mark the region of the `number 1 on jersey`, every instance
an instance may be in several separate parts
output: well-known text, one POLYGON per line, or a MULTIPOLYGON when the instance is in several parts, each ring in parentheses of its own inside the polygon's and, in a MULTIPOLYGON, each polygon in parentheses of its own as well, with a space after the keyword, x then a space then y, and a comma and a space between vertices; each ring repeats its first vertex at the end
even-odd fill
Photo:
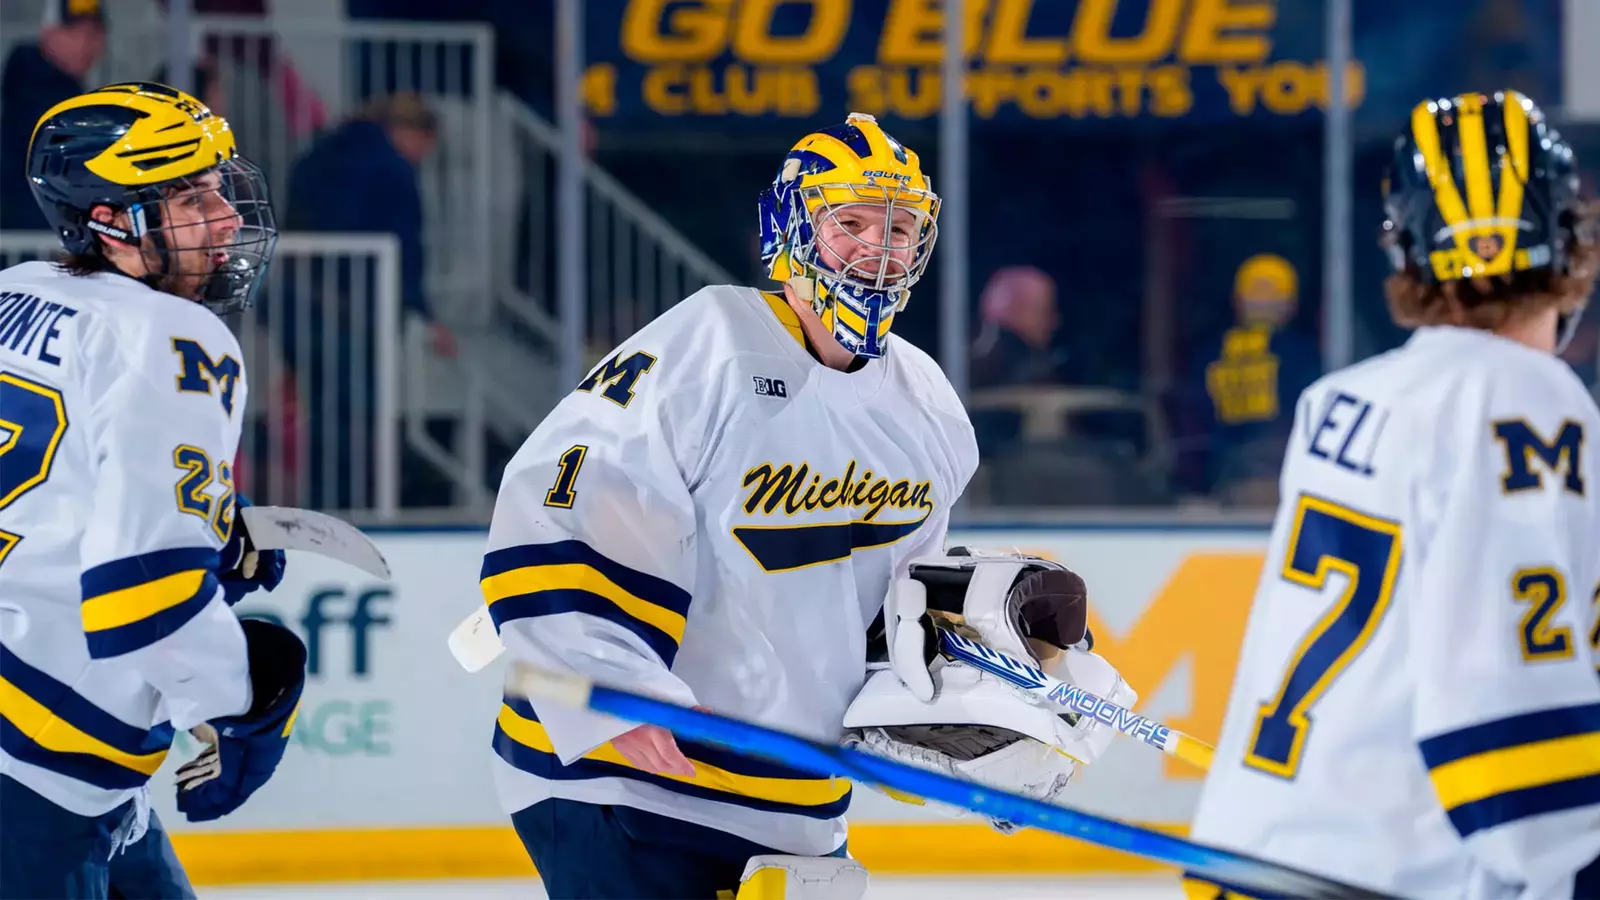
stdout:
POLYGON ((571 508, 575 501, 574 483, 588 448, 584 445, 575 445, 563 453, 558 461, 559 471, 554 485, 547 493, 544 503, 546 507, 571 508))
POLYGON ((1297 773, 1311 725, 1310 710, 1335 679, 1369 643, 1393 597, 1401 558, 1402 542, 1399 524, 1361 513, 1317 497, 1300 496, 1280 575, 1282 579, 1320 593, 1327 588, 1330 574, 1337 572, 1345 577, 1341 593, 1326 614, 1307 632, 1293 654, 1277 696, 1261 706, 1256 726, 1244 758, 1245 765, 1291 780, 1297 773))

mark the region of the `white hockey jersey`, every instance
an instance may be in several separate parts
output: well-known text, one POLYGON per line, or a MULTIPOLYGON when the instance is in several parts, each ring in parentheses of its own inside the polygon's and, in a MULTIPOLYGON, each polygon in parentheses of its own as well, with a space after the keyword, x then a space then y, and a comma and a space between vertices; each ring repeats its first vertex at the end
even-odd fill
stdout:
MULTIPOLYGON (((976 440, 964 410, 944 375, 926 354, 903 340, 850 374, 822 366, 806 350, 798 319, 781 296, 739 287, 713 285, 694 294, 648 325, 598 365, 534 432, 506 469, 495 508, 482 573, 482 594, 512 656, 543 667, 571 670, 639 692, 831 742, 839 740, 844 712, 865 679, 866 629, 879 611, 893 577, 912 556, 942 552, 951 507, 977 466, 976 440)), ((608 742, 638 723, 509 698, 499 716, 495 744, 501 799, 508 814, 550 797, 628 806, 713 828, 784 852, 821 855, 841 846, 851 785, 685 740, 678 744, 698 769, 695 778, 652 775, 631 766, 608 742)))
POLYGON ((202 307, 114 273, 72 277, 41 261, 0 270, 0 772, 78 815, 102 815, 128 800, 161 765, 176 729, 247 710, 250 698, 244 635, 212 575, 233 517, 232 468, 247 391, 238 345, 222 321, 202 307))
POLYGON ((1486 332, 1439 326, 1420 330, 1401 348, 1322 378, 1301 396, 1281 478, 1281 498, 1217 753, 1194 818, 1192 837, 1406 898, 1571 898, 1574 875, 1600 856, 1600 698, 1593 603, 1600 599, 1600 415, 1584 386, 1561 360, 1486 332))

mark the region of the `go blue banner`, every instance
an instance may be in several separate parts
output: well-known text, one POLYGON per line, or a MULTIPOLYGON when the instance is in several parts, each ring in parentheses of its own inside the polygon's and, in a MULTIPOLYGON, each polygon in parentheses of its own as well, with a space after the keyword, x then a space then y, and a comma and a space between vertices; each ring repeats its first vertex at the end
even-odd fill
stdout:
MULTIPOLYGON (((966 0, 965 11, 966 90, 978 123, 1222 122, 1244 119, 1296 120, 1319 114, 1328 102, 1328 67, 1324 59, 1324 3, 1311 0, 966 0)), ((942 103, 943 1, 939 0, 585 0, 587 41, 583 93, 591 114, 626 125, 671 127, 692 120, 722 128, 841 116, 852 109, 894 121, 937 117, 942 103)), ((1359 117, 1397 118, 1429 94, 1518 86, 1547 107, 1559 103, 1561 0, 1354 0, 1354 54, 1345 85, 1359 117)))

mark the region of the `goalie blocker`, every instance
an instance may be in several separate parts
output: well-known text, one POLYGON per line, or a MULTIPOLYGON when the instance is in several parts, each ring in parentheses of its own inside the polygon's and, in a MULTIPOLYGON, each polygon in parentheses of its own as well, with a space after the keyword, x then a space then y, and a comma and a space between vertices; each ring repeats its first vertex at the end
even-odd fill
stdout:
MULTIPOLYGON (((1093 764, 1114 740, 1117 732, 1105 723, 1061 710, 989 671, 940 655, 937 628, 950 628, 985 646, 1127 708, 1136 702, 1137 694, 1107 661, 1092 651, 1093 639, 1087 627, 1087 591, 1082 578, 1054 561, 1018 554, 989 554, 954 547, 947 556, 913 560, 908 576, 893 583, 882 617, 869 633, 869 678, 845 715, 845 744, 877 755, 1050 802, 1062 793, 1079 765, 1093 764)), ((1016 830, 1015 824, 991 817, 990 824, 1004 834, 1016 830)), ((923 800, 887 791, 894 798, 923 806, 923 800)), ((965 816, 967 811, 931 804, 951 816, 965 816)))

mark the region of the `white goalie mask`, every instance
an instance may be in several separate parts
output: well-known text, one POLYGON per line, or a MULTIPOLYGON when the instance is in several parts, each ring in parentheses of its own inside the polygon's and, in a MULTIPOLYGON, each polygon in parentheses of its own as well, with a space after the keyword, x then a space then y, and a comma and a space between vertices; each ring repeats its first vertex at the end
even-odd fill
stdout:
MULTIPOLYGON (((991 786, 1050 801, 1063 790, 1078 764, 1091 764, 1115 738, 1115 732, 1102 723, 1065 713, 1058 706, 1043 703, 993 673, 940 657, 908 659, 928 639, 929 615, 994 650, 1035 666, 1114 702, 1130 707, 1138 697, 1107 662, 1092 651, 1086 624, 1086 592, 1081 578, 1053 561, 1013 554, 932 557, 913 561, 909 576, 894 583, 884 611, 886 649, 899 645, 898 659, 890 664, 870 663, 868 680, 845 714, 845 744, 991 786), (916 666, 928 666, 935 689, 930 700, 920 699, 905 682, 916 666)), ((1008 822, 992 821, 1002 831, 1012 830, 1008 822)))

